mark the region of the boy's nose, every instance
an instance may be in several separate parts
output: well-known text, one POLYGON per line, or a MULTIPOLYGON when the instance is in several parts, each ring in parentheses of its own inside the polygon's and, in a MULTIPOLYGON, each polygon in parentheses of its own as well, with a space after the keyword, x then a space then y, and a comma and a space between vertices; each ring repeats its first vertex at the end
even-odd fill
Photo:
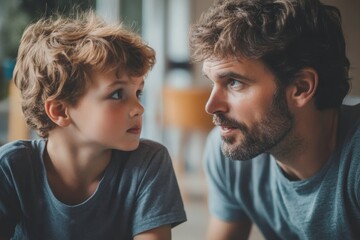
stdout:
POLYGON ((144 112, 144 108, 142 104, 138 101, 137 101, 133 107, 129 114, 131 118, 132 117, 141 116, 144 112))

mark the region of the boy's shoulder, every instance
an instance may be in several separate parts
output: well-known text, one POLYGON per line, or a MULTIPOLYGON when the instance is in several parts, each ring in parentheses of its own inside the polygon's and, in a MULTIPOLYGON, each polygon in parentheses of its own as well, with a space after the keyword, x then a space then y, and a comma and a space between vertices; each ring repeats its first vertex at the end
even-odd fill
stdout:
POLYGON ((159 142, 152 140, 143 138, 141 139, 140 140, 139 146, 137 150, 138 151, 151 151, 156 152, 162 150, 167 150, 167 149, 164 145, 159 142))
POLYGON ((45 144, 44 140, 17 140, 5 144, 0 147, 0 165, 3 166, 6 164, 12 165, 18 163, 16 162, 20 162, 25 165, 26 159, 31 159, 32 154, 40 153, 41 149, 45 144))
POLYGON ((140 139, 140 142, 138 148, 133 151, 129 152, 126 153, 130 154, 127 157, 130 161, 133 164, 146 165, 147 162, 151 162, 153 163, 158 161, 162 161, 169 158, 170 155, 168 150, 163 144, 153 140, 145 139, 140 139))

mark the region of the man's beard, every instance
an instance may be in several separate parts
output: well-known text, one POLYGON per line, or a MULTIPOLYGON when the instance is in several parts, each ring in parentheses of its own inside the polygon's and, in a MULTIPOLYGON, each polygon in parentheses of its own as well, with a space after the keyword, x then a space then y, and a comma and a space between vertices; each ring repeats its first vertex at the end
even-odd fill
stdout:
POLYGON ((250 128, 243 123, 237 122, 236 120, 227 118, 221 113, 214 113, 213 120, 216 125, 227 125, 239 129, 243 134, 243 139, 240 143, 235 145, 236 137, 222 137, 223 142, 222 149, 223 154, 230 159, 235 160, 248 160, 253 158, 260 154, 270 150, 285 138, 285 136, 289 133, 293 126, 293 116, 289 111, 283 89, 278 88, 277 92, 275 93, 271 107, 267 113, 261 121, 257 122, 250 128))

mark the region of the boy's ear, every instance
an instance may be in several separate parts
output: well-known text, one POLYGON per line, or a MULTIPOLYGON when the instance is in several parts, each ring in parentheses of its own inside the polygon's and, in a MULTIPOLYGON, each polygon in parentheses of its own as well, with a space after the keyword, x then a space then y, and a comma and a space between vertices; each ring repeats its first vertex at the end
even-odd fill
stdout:
POLYGON ((68 116, 67 106, 64 102, 56 100, 49 100, 49 99, 45 101, 45 110, 48 116, 53 122, 59 126, 64 127, 68 126, 71 123, 69 114, 68 116))
POLYGON ((294 105, 298 107, 302 107, 312 100, 315 94, 318 84, 318 75, 316 70, 312 68, 303 68, 299 73, 294 81, 289 87, 288 89, 289 99, 294 105))

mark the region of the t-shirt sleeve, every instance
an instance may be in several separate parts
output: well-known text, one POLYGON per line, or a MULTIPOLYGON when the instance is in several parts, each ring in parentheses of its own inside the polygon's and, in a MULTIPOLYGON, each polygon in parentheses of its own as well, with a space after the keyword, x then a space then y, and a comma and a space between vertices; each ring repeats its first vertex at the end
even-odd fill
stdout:
POLYGON ((351 169, 350 171, 355 180, 354 185, 354 190, 356 198, 357 205, 360 210, 360 123, 358 123, 354 136, 353 144, 351 144, 351 150, 350 152, 353 157, 351 169))
POLYGON ((168 151, 165 147, 162 147, 150 155, 150 159, 145 161, 143 165, 144 172, 140 175, 138 180, 139 186, 136 199, 133 223, 133 235, 165 225, 169 223, 173 227, 187 220, 178 185, 168 151))
POLYGON ((221 150, 221 141, 220 134, 217 128, 214 128, 208 137, 203 156, 204 156, 204 165, 208 188, 208 205, 210 214, 224 221, 239 221, 248 217, 242 209, 241 204, 234 196, 240 192, 233 188, 234 184, 231 183, 236 180, 236 174, 233 168, 238 164, 230 164, 232 160, 226 159, 221 150))
POLYGON ((10 237, 14 234, 15 226, 16 226, 19 213, 18 201, 16 197, 16 193, 15 188, 11 180, 12 178, 11 170, 10 165, 8 159, 8 155, 12 153, 7 150, 7 146, 0 147, 0 237, 10 237))

